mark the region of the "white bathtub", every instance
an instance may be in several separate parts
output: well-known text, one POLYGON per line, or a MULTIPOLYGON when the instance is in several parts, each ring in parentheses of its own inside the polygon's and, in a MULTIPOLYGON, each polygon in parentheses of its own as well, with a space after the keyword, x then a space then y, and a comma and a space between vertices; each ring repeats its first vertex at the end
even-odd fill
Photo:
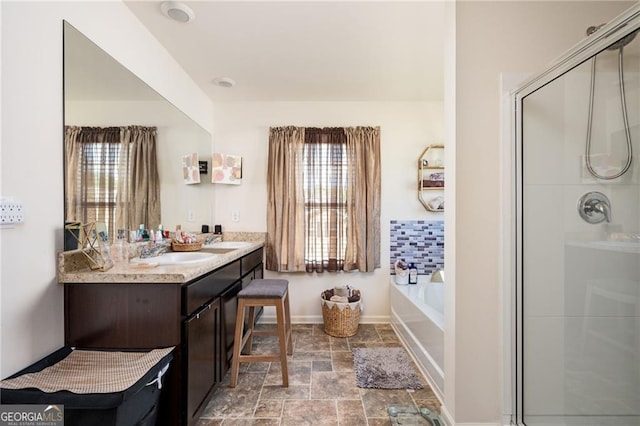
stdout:
POLYGON ((434 391, 442 399, 444 392, 444 372, 443 368, 444 354, 444 283, 429 283, 430 276, 420 276, 418 285, 397 285, 392 275, 390 283, 391 323, 395 330, 417 362, 418 366, 426 377, 434 391))

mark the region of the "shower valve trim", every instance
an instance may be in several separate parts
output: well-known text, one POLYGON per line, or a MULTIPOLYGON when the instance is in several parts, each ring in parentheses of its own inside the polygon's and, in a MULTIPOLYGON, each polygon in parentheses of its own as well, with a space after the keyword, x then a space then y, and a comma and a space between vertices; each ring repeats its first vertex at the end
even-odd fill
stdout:
POLYGON ((589 192, 585 194, 579 199, 578 206, 578 211, 582 219, 591 224, 597 224, 606 221, 607 223, 611 222, 611 204, 607 196, 599 192, 589 192))

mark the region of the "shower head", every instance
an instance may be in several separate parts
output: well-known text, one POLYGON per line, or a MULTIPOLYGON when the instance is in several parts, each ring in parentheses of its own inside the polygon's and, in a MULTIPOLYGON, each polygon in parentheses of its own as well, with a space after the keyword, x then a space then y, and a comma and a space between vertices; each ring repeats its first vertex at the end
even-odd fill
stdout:
MULTIPOLYGON (((616 50, 624 47, 630 43, 636 36, 640 29, 639 29, 623 37, 615 42, 611 45, 607 47, 607 50, 616 50)), ((588 27, 586 31, 587 36, 591 35, 600 29, 600 28, 606 24, 600 24, 600 25, 588 27)))
POLYGON ((607 48, 609 50, 614 50, 625 47, 627 45, 635 38, 639 30, 637 30, 623 37, 617 41, 607 48))

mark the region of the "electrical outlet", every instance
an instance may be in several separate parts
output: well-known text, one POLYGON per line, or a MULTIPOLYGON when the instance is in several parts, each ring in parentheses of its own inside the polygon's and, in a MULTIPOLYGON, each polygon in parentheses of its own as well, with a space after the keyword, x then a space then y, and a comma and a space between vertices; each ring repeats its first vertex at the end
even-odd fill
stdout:
POLYGON ((190 222, 195 222, 195 212, 193 210, 189 210, 188 212, 188 216, 187 220, 190 222))
POLYGON ((231 213, 231 220, 234 222, 239 222, 240 218, 239 217, 239 211, 237 210, 233 210, 231 213))
POLYGON ((6 198, 0 198, 0 224, 4 225, 13 224, 24 223, 24 209, 23 204, 19 201, 12 198, 8 197, 6 198))

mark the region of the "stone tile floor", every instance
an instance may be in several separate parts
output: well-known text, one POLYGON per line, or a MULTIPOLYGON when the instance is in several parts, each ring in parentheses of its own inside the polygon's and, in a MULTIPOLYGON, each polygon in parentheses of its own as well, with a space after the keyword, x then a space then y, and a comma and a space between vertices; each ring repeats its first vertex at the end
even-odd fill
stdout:
MULTIPOLYGON (((360 324, 357 335, 347 338, 332 337, 323 332, 323 324, 293 324, 294 352, 289 358, 289 388, 281 387, 280 362, 241 363, 237 387, 233 389, 229 387, 230 376, 229 372, 215 391, 196 426, 247 426, 251 425, 280 426, 330 425, 349 426, 374 426, 391 425, 387 412, 389 405, 425 407, 440 414, 440 403, 423 378, 424 390, 402 390, 362 389, 355 386, 355 376, 351 349, 360 347, 402 346, 391 326, 387 324, 360 324)), ((273 351, 277 346, 277 336, 255 336, 253 346, 253 352, 273 351)))

